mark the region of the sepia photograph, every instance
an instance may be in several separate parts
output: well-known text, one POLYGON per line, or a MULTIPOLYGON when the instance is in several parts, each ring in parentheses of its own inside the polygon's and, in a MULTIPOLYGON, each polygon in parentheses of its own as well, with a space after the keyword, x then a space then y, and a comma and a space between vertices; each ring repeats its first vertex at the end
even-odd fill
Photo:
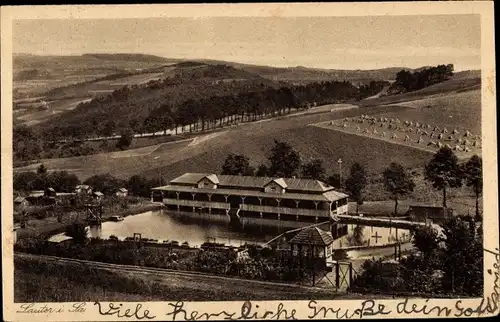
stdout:
POLYGON ((90 6, 40 6, 40 14, 16 7, 2 8, 2 53, 2 139, 2 181, 2 231, 4 278, 9 283, 8 298, 16 320, 152 320, 359 318, 380 315, 423 314, 443 317, 498 314, 498 215, 493 5, 466 2, 448 7, 440 3, 418 10, 415 3, 397 11, 398 3, 370 5, 342 4, 310 5, 310 14, 300 5, 193 5, 121 6, 112 10, 90 6), (341 310, 341 300, 351 300, 347 312, 341 310))

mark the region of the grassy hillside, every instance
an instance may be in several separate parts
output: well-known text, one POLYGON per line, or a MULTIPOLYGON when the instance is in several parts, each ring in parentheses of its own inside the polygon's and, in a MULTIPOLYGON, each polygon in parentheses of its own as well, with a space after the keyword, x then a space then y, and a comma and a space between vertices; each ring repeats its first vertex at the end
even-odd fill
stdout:
MULTIPOLYGON (((192 142, 188 140, 174 143, 167 143, 148 153, 138 153, 134 150, 70 158, 41 160, 50 169, 69 170, 84 179, 94 174, 109 172, 116 176, 124 178, 140 172, 153 176, 158 176, 159 171, 165 179, 171 179, 186 171, 210 171, 219 172, 224 159, 228 153, 244 153, 249 157, 254 165, 264 162, 275 138, 291 143, 302 155, 305 160, 312 158, 321 158, 329 172, 338 169, 336 161, 340 156, 344 160, 346 169, 354 162, 363 162, 370 172, 379 172, 390 162, 388 156, 410 167, 419 166, 428 160, 430 154, 409 148, 400 147, 394 149, 394 145, 315 127, 308 125, 313 123, 360 114, 357 109, 333 112, 285 117, 262 122, 246 123, 210 134, 200 135, 200 139, 192 142)), ((402 110, 401 107, 393 106, 367 110, 362 112, 372 114, 402 110)), ((36 169, 37 163, 23 169, 36 169)))

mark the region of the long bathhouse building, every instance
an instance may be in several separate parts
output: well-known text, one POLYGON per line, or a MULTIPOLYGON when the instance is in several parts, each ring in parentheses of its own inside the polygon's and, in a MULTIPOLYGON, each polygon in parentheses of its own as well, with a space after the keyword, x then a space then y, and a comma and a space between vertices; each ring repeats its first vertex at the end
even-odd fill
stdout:
POLYGON ((337 221, 338 219, 336 215, 347 214, 348 195, 335 191, 333 187, 317 180, 290 178, 280 178, 222 175, 207 173, 186 173, 170 181, 169 185, 152 189, 152 201, 163 202, 169 210, 188 212, 196 212, 212 214, 226 214, 231 218, 250 217, 268 219, 309 222, 313 223, 330 220, 337 221))

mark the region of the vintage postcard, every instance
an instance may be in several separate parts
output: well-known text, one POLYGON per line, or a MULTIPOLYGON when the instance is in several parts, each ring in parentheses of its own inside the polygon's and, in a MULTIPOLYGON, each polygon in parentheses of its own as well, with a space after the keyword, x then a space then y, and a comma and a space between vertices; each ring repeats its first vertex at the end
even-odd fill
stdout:
POLYGON ((438 2, 56 6, 1 7, 2 251, 3 310, 6 321, 168 321, 474 317, 497 316, 500 300, 496 111, 496 87, 493 2, 438 2))

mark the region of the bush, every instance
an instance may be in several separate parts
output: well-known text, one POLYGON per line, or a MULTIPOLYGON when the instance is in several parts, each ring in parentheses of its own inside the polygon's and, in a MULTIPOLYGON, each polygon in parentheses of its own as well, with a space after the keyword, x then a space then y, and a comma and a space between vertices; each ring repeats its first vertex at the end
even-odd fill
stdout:
POLYGON ((80 223, 74 223, 66 227, 66 235, 73 238, 74 243, 84 243, 88 238, 88 229, 84 224, 80 223))
POLYGON ((353 282, 354 286, 365 288, 373 288, 377 290, 390 292, 395 291, 401 291, 405 290, 404 282, 400 277, 400 268, 398 264, 384 262, 380 259, 378 260, 368 260, 363 263, 362 268, 362 273, 356 277, 353 282))

